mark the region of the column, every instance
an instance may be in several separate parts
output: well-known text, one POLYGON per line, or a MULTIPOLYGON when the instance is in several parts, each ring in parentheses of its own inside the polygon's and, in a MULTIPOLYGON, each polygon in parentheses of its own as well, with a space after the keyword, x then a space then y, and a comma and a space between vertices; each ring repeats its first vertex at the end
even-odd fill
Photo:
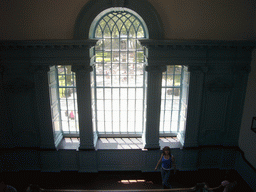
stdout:
POLYGON ((146 66, 146 70, 148 73, 147 98, 146 119, 146 125, 144 139, 144 148, 147 149, 159 149, 159 133, 160 115, 161 99, 162 77, 162 72, 166 71, 166 66, 160 66, 152 65, 150 66, 146 66))
POLYGON ((0 110, 0 133, 1 131, 0 138, 0 148, 10 148, 15 146, 15 143, 12 132, 12 125, 11 127, 12 122, 9 115, 10 115, 8 104, 8 102, 6 92, 6 85, 4 81, 5 75, 4 77, 4 73, 6 70, 6 66, 5 68, 1 62, 0 65, 0 110))
POLYGON ((48 72, 50 69, 48 65, 44 65, 46 66, 34 66, 31 68, 34 73, 35 93, 36 104, 37 110, 37 116, 40 134, 40 147, 46 149, 56 149, 55 146, 53 132, 51 113, 50 99, 49 90, 48 76, 48 72))
POLYGON ((72 66, 72 72, 73 70, 76 74, 77 96, 78 109, 79 117, 79 127, 80 141, 80 145, 79 149, 82 150, 94 150, 93 131, 92 117, 91 96, 91 91, 90 72, 93 70, 91 66, 86 66, 86 64, 82 64, 84 65, 76 65, 72 66))
POLYGON ((197 147, 198 145, 198 135, 200 123, 201 111, 203 91, 204 79, 204 73, 207 72, 208 68, 204 66, 189 66, 188 69, 190 73, 189 92, 188 104, 187 113, 187 120, 185 133, 185 138, 180 138, 185 140, 184 141, 184 147, 197 147))

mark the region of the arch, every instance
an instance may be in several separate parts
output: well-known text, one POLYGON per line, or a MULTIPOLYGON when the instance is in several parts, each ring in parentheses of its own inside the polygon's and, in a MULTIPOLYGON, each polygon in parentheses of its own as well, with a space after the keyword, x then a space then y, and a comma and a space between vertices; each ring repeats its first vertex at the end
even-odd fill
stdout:
POLYGON ((89 39, 90 29, 91 25, 96 17, 105 10, 111 8, 116 7, 120 7, 127 8, 137 13, 144 21, 148 29, 149 38, 152 39, 163 39, 164 33, 161 19, 154 7, 146 0, 127 0, 119 1, 122 3, 117 3, 117 1, 113 0, 91 0, 82 8, 77 18, 75 25, 74 35, 74 39, 82 39, 84 40, 89 39))

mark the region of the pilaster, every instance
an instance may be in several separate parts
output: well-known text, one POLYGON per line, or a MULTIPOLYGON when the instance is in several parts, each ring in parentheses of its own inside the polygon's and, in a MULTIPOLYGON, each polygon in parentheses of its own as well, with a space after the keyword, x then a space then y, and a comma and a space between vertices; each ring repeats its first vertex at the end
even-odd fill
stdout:
POLYGON ((93 70, 92 67, 85 64, 82 64, 78 65, 73 65, 72 68, 72 72, 73 70, 76 74, 77 92, 78 114, 79 112, 79 127, 80 141, 80 145, 79 149, 82 150, 94 150, 93 130, 92 117, 91 96, 91 91, 90 72, 93 70))
POLYGON ((147 76, 148 76, 147 95, 147 100, 146 121, 146 128, 144 134, 144 141, 145 143, 144 148, 147 149, 159 149, 159 132, 160 116, 161 98, 162 76, 162 72, 166 71, 166 66, 162 66, 153 65, 149 66, 146 66, 147 76))
POLYGON ((53 131, 51 113, 50 99, 49 92, 48 76, 48 72, 50 69, 48 65, 42 65, 40 66, 33 66, 32 65, 31 70, 34 74, 35 96, 37 106, 37 116, 40 133, 40 147, 42 148, 51 149, 55 149, 54 139, 53 135, 53 131))
POLYGON ((205 66, 199 66, 193 65, 195 66, 189 66, 188 69, 190 73, 189 94, 188 106, 187 111, 187 120, 184 147, 196 147, 199 145, 198 140, 198 136, 200 123, 201 111, 203 91, 204 79, 205 74, 208 70, 209 69, 205 66))

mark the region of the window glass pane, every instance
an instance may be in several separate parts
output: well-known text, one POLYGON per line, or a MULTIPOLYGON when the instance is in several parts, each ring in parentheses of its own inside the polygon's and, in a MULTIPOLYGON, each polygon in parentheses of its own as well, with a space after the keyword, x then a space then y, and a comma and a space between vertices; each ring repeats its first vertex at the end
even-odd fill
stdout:
POLYGON ((166 86, 173 86, 174 85, 173 82, 173 75, 168 75, 170 74, 166 75, 166 86))
POLYGON ((96 56, 95 54, 96 60, 96 62, 99 63, 103 63, 103 57, 104 59, 103 52, 104 51, 96 51, 96 56))
POLYGON ((174 81, 174 86, 180 86, 181 82, 181 75, 177 75, 176 73, 174 81))
POLYGON ((98 124, 97 128, 99 132, 104 132, 104 126, 105 128, 104 123, 103 121, 98 121, 97 124, 98 124))
POLYGON ((111 105, 111 100, 105 100, 105 110, 110 110, 112 108, 111 105))
POLYGON ((119 76, 112 76, 112 86, 115 87, 119 87, 119 80, 120 82, 119 76))
POLYGON ((119 132, 119 121, 113 121, 113 132, 117 132, 115 133, 119 132))
POLYGON ((135 88, 129 88, 128 91, 128 98, 131 99, 136 99, 135 94, 135 88))
POLYGON ((99 100, 98 98, 97 103, 97 109, 99 110, 103 110, 104 108, 104 104, 103 100, 99 100))
POLYGON ((121 100, 121 110, 127 110, 127 100, 121 100))
POLYGON ((97 99, 103 99, 103 88, 99 88, 95 91, 97 91, 97 99))
POLYGON ((103 76, 99 75, 101 76, 96 76, 96 82, 97 86, 103 86, 103 76))
MULTIPOLYGON (((118 88, 114 88, 112 89, 113 95, 112 99, 113 98, 114 99, 119 99, 119 89, 118 88)), ((118 101, 119 100, 117 100, 117 101, 118 101)))
POLYGON ((139 75, 139 77, 137 74, 136 81, 136 85, 140 87, 144 86, 143 85, 143 75, 139 75))
POLYGON ((135 100, 128 100, 128 110, 135 110, 135 100))
POLYGON ((102 76, 103 74, 103 64, 96 64, 95 68, 96 66, 96 72, 98 76, 102 76))
MULTIPOLYGON (((138 100, 137 98, 136 103, 136 110, 138 111, 142 111, 143 109, 143 100, 138 100)), ((142 117, 142 116, 141 115, 141 117, 142 117)))
POLYGON ((104 119, 104 111, 100 110, 98 110, 97 113, 97 118, 101 120, 102 122, 104 119))
POLYGON ((142 63, 144 60, 144 52, 142 51, 137 51, 137 61, 138 63, 142 63))
POLYGON ((135 78, 137 77, 133 76, 129 76, 128 82, 129 86, 135 86, 135 78))
POLYGON ((105 87, 104 91, 105 89, 105 99, 111 99, 111 89, 106 89, 105 87))
POLYGON ((142 89, 138 88, 136 90, 136 99, 144 99, 143 96, 143 89, 141 88, 142 89))
POLYGON ((127 99, 127 89, 125 88, 121 88, 120 90, 120 94, 121 98, 119 99, 127 99))
POLYGON ((173 110, 179 110, 179 106, 180 100, 174 99, 173 102, 173 110))
POLYGON ((62 131, 66 131, 69 132, 69 126, 68 121, 62 120, 62 131))
POLYGON ((111 112, 113 111, 106 110, 105 113, 105 120, 107 121, 111 121, 112 117, 112 116, 111 112))
POLYGON ((134 110, 130 110, 129 112, 128 110, 128 121, 133 122, 134 122, 135 111, 134 110))

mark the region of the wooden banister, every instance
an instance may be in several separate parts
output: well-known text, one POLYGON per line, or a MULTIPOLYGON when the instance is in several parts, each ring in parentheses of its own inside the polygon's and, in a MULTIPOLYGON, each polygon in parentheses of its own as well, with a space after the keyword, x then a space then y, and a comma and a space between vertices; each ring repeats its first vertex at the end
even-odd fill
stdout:
POLYGON ((42 192, 187 192, 191 191, 195 192, 200 191, 193 188, 177 188, 173 189, 140 189, 116 190, 83 190, 77 189, 79 190, 67 189, 42 189, 42 192))

